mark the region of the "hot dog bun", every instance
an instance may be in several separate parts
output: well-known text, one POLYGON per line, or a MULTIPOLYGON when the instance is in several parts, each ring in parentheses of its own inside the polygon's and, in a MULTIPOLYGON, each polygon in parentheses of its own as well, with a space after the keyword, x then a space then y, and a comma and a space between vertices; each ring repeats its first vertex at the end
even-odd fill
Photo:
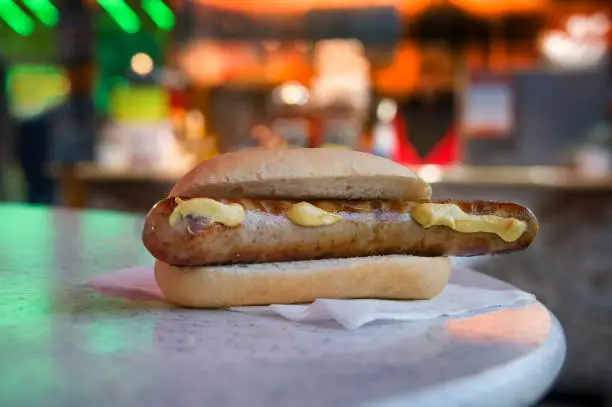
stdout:
POLYGON ((317 199, 385 199, 426 200, 431 197, 431 187, 408 168, 392 161, 369 154, 346 149, 304 148, 293 149, 247 149, 221 155, 205 161, 186 174, 172 189, 169 196, 225 198, 296 199, 304 200, 317 199))
POLYGON ((319 298, 371 298, 405 300, 428 299, 435 297, 443 290, 449 279, 451 264, 447 257, 428 258, 398 255, 355 258, 223 266, 203 267, 175 267, 159 261, 155 263, 155 277, 158 285, 167 300, 176 305, 199 308, 214 308, 249 305, 283 304, 311 302, 319 298))
POLYGON ((433 298, 443 290, 449 278, 450 262, 447 256, 469 256, 523 250, 531 244, 538 230, 538 222, 530 210, 518 204, 475 200, 431 202, 431 187, 407 168, 390 160, 346 149, 297 149, 255 149, 233 152, 205 161, 184 176, 174 187, 167 198, 157 203, 147 215, 142 236, 144 246, 156 258, 155 275, 159 287, 170 302, 181 306, 210 308, 279 303, 300 303, 322 298, 375 298, 409 300, 433 298))

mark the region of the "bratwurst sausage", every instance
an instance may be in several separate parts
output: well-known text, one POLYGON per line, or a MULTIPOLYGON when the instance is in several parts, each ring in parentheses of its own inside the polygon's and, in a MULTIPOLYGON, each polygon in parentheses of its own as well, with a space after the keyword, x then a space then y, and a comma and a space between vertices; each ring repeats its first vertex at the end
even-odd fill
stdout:
POLYGON ((177 205, 176 198, 168 198, 155 205, 146 218, 143 233, 143 242, 148 251, 157 259, 168 264, 178 266, 198 266, 245 263, 256 263, 355 257, 395 254, 404 254, 427 257, 440 256, 469 256, 498 253, 506 253, 524 249, 530 245, 538 230, 538 222, 530 210, 514 203, 483 201, 434 201, 443 204, 454 204, 466 213, 474 215, 494 215, 503 218, 513 218, 526 223, 525 231, 515 241, 506 241, 494 233, 482 232, 469 233, 459 232, 447 226, 431 226, 426 228, 414 220, 411 212, 421 203, 408 201, 310 201, 314 206, 342 217, 340 221, 323 226, 311 227, 301 226, 291 221, 286 214, 297 201, 236 199, 217 199, 224 204, 238 203, 245 209, 245 218, 241 223, 232 227, 210 222, 206 217, 186 216, 179 222, 171 226, 170 217, 177 205))

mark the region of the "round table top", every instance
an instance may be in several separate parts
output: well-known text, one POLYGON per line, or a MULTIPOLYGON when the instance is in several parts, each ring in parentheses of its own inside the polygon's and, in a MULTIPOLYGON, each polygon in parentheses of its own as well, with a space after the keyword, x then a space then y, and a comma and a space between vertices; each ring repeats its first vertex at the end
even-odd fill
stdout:
MULTIPOLYGON (((91 407, 126 406, 245 406, 253 407, 298 406, 517 406, 529 405, 543 395, 558 374, 565 356, 564 334, 556 318, 540 303, 468 317, 440 319, 426 322, 375 323, 354 331, 346 331, 331 323, 307 324, 266 316, 218 311, 183 310, 152 302, 134 302, 97 295, 81 285, 90 276, 128 266, 152 264, 139 239, 143 218, 102 211, 74 211, 14 205, 0 205, 0 348, 0 406, 91 407)), ((455 283, 493 289, 508 289, 507 284, 472 271, 459 269, 452 278, 455 283)))

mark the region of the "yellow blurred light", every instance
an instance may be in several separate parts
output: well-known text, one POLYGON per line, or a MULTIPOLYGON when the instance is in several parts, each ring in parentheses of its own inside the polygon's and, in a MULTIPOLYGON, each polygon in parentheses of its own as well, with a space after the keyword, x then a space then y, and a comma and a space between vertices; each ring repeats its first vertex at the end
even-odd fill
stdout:
POLYGON ((281 47, 281 43, 278 41, 264 41, 262 44, 264 49, 268 52, 274 52, 278 51, 281 47))
POLYGON ((422 178, 425 182, 432 183, 438 182, 442 180, 443 176, 443 171, 441 167, 437 165, 424 165, 418 170, 418 174, 420 178, 422 178))
POLYGON ((190 109, 190 110, 186 112, 185 119, 185 130, 187 139, 192 140, 200 139, 199 138, 204 135, 205 127, 205 118, 202 112, 194 109, 190 109))
POLYGON ((543 53, 551 62, 558 66, 569 69, 584 69, 598 65, 604 60, 606 54, 607 46, 605 38, 592 38, 587 41, 583 40, 579 37, 572 36, 578 33, 577 27, 572 27, 573 33, 569 33, 560 30, 548 31, 541 39, 540 46, 543 53))
POLYGON ((26 117, 37 114, 63 102, 70 91, 70 81, 63 70, 53 66, 18 65, 10 69, 7 80, 7 88, 12 112, 18 117, 26 117))
POLYGON ((157 85, 143 86, 134 86, 119 84, 113 87, 111 94, 111 116, 114 121, 126 123, 131 122, 153 122, 168 119, 170 112, 170 96, 168 91, 162 87, 157 85))
POLYGON ((308 102, 310 95, 308 89, 302 85, 296 82, 289 82, 282 85, 277 88, 274 95, 277 102, 281 102, 290 105, 304 105, 308 102))
POLYGON ((132 57, 131 62, 131 67, 134 72, 142 76, 150 74, 153 70, 154 66, 154 62, 150 56, 144 53, 137 53, 132 57))
POLYGON ((304 52, 303 53, 309 52, 312 48, 312 45, 308 42, 304 41, 299 41, 295 44, 295 48, 300 52, 304 52))
POLYGON ((382 99, 377 108, 377 118, 381 121, 385 122, 389 122, 393 120, 397 113, 397 104, 394 100, 390 99, 382 99))
POLYGON ((71 88, 70 80, 67 77, 63 76, 60 80, 58 84, 58 86, 56 94, 59 96, 63 96, 69 93, 71 88))

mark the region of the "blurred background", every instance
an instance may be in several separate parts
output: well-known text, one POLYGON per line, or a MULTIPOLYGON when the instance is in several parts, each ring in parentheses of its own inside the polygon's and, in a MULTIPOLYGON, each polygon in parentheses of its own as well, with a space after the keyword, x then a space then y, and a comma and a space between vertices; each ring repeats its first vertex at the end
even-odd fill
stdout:
POLYGON ((612 42, 612 3, 608 1, 563 0, 0 0, 0 200, 83 208, 100 208, 144 213, 195 163, 220 153, 248 147, 285 148, 304 146, 360 149, 409 165, 434 186, 434 198, 507 199, 531 206, 542 223, 541 233, 532 249, 515 255, 470 260, 469 265, 535 293, 556 313, 566 330, 569 345, 567 364, 549 402, 558 405, 604 405, 612 402, 612 197, 612 69, 610 53, 612 42))

